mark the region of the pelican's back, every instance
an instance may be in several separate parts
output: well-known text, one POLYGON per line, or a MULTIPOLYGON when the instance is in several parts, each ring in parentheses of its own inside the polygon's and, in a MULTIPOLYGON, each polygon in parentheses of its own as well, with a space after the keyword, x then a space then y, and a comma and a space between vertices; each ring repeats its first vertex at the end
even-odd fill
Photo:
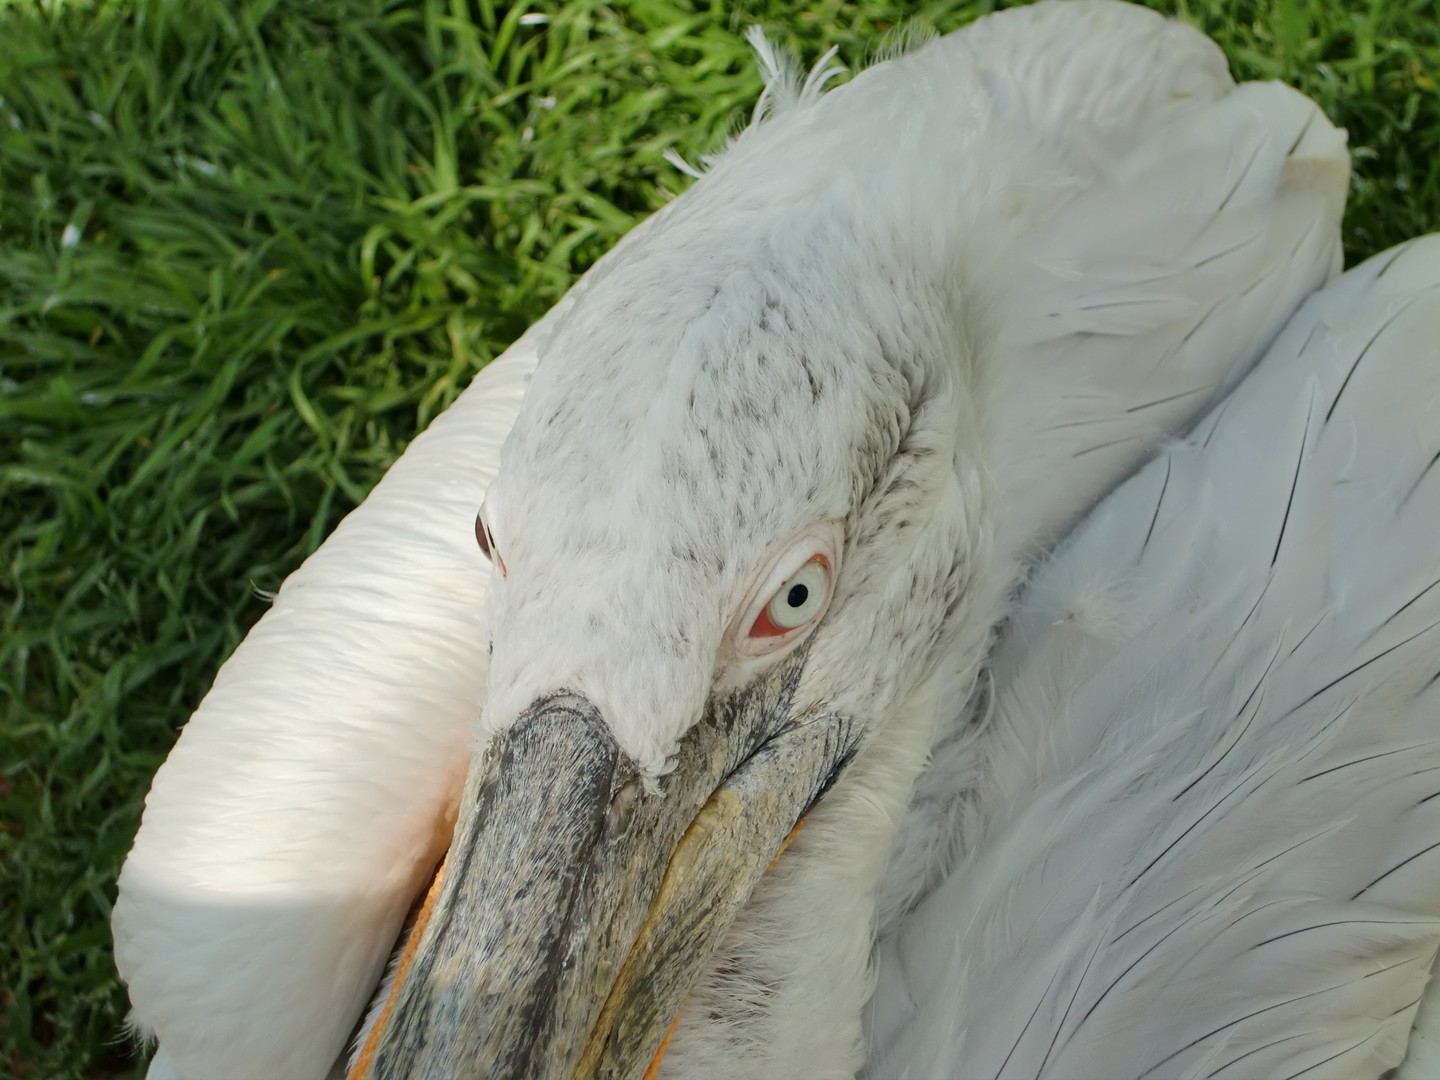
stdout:
POLYGON ((873 1016, 876 1076, 1376 1076, 1399 1062, 1440 942, 1440 418, 1440 237, 1429 237, 1374 258, 1307 302, 1253 374, 1189 436, 1106 499, 1037 577, 995 661, 995 714, 970 747, 976 758, 963 861, 883 945, 873 1016))

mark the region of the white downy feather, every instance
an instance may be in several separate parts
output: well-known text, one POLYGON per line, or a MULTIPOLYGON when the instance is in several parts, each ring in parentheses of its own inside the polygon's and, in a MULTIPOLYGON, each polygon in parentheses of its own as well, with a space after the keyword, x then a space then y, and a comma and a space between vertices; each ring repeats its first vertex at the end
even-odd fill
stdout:
MULTIPOLYGON (((1244 374, 1304 297, 1341 269, 1338 227, 1349 172, 1344 139, 1310 100, 1279 84, 1231 84, 1215 45, 1191 29, 1118 5, 1076 2, 1009 10, 976 22, 964 40, 979 54, 996 109, 1009 119, 1039 117, 1048 146, 1096 180, 1040 230, 1026 289, 1031 309, 1002 326, 992 427, 1000 462, 1000 548, 1037 556, 1165 436, 1200 415, 1244 374)), ((941 698, 945 716, 896 842, 881 899, 881 927, 890 925, 950 865, 958 805, 954 778, 966 769, 965 737, 976 707, 962 678, 941 698)))
POLYGON ((1425 238, 1372 259, 1307 301, 1254 373, 1193 431, 1105 500, 1037 575, 994 661, 995 710, 971 742, 974 784, 965 801, 962 861, 881 946, 870 1076, 1374 1077, 1399 1063, 1440 939, 1440 431, 1440 237, 1425 238))

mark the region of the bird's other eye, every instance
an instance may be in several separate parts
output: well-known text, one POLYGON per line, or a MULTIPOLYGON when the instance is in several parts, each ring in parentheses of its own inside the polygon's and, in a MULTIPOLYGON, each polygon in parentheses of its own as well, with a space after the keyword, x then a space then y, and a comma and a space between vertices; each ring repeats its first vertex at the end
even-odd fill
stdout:
POLYGON ((500 569, 502 577, 507 576, 504 562, 498 551, 493 536, 482 512, 478 513, 475 520, 475 534, 478 545, 483 555, 500 569))
POLYGON ((781 584, 760 612, 748 633, 751 638, 775 638, 784 636, 807 625, 816 619, 826 607, 831 591, 832 573, 829 561, 823 554, 816 554, 795 573, 781 584))

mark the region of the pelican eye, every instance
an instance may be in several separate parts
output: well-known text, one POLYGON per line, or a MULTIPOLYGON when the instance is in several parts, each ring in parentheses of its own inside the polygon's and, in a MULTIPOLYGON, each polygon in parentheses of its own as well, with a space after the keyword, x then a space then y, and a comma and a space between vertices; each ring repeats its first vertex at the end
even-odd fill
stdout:
POLYGON ((788 634, 807 625, 816 619, 824 610, 830 595, 832 574, 829 561, 824 555, 816 554, 795 573, 781 584, 758 615, 749 632, 750 638, 774 638, 788 634))
POLYGON ((738 665, 727 674, 741 680, 755 675, 757 662, 769 662, 799 644, 827 613, 833 597, 841 568, 845 526, 837 519, 814 521, 773 552, 762 573, 757 574, 745 603, 736 610, 727 630, 728 649, 738 665))
POLYGON ((477 514, 475 521, 475 534, 478 545, 485 558, 498 566, 503 577, 508 576, 503 558, 499 553, 489 526, 484 519, 483 511, 477 514))

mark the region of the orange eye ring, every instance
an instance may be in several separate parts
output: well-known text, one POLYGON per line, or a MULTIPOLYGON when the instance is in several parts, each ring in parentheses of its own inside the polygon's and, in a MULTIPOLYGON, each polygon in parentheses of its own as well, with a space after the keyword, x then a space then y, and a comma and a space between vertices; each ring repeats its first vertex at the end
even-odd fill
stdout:
POLYGON ((751 639, 780 638, 797 633, 816 619, 826 608, 833 583, 833 574, 830 561, 824 554, 816 553, 776 590, 753 622, 748 634, 751 639))
POLYGON ((832 518, 813 521, 769 553, 769 557, 755 568, 757 572, 743 604, 733 614, 726 629, 726 651, 731 661, 724 678, 744 679, 754 675, 763 663, 770 663, 804 641, 829 611, 843 566, 845 536, 844 521, 832 518))

